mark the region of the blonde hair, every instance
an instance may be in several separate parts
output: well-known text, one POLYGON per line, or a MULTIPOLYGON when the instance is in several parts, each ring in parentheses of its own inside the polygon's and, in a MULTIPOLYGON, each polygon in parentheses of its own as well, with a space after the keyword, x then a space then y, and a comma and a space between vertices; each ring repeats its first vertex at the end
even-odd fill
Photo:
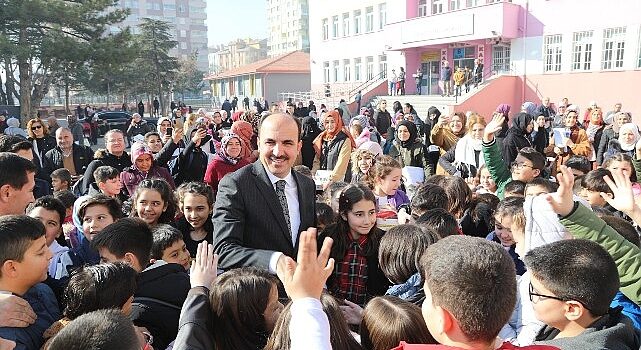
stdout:
POLYGON ((36 137, 34 133, 31 129, 31 128, 34 123, 38 123, 42 126, 43 130, 43 135, 48 135, 48 126, 41 119, 36 117, 31 119, 27 122, 26 130, 29 137, 35 139, 36 137))
POLYGON ((351 154, 352 170, 352 174, 357 174, 360 170, 359 166, 358 165, 359 160, 360 160, 364 158, 371 158, 372 160, 372 168, 374 164, 375 155, 370 152, 369 150, 363 149, 358 149, 351 154))
POLYGON ((476 124, 480 124, 484 126, 484 128, 487 124, 484 118, 478 114, 474 113, 467 118, 466 128, 468 133, 472 131, 474 125, 476 124))
POLYGON ((183 127, 184 130, 189 130, 195 124, 198 117, 198 115, 194 113, 192 113, 186 115, 185 120, 183 127))

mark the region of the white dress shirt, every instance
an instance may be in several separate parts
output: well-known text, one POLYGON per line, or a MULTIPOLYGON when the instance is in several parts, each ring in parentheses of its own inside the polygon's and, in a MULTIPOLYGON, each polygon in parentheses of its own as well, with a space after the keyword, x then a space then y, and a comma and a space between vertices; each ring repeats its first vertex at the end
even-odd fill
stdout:
MULTIPOLYGON (((290 233, 293 246, 295 246, 301 222, 300 208, 298 199, 297 186, 296 181, 295 181, 291 172, 284 178, 280 178, 270 173, 268 169, 265 169, 268 177, 275 191, 276 189, 276 182, 282 180, 286 180, 285 193, 289 212, 290 224, 290 233)), ((275 252, 271 257, 269 266, 272 273, 276 273, 276 264, 282 252, 275 252)))

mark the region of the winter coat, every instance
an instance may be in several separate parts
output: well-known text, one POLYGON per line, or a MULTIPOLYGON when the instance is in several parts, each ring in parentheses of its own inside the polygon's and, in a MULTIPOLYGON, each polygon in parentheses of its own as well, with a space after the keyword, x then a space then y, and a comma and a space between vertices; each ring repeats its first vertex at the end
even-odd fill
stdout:
POLYGON ((596 161, 598 165, 601 165, 605 159, 604 155, 607 151, 609 147, 611 140, 615 140, 619 138, 619 133, 613 129, 612 124, 603 129, 601 137, 598 146, 595 142, 595 148, 597 148, 596 153, 596 161))
POLYGON ((140 135, 144 136, 147 132, 154 131, 155 131, 155 127, 145 121, 146 120, 141 120, 141 122, 137 124, 134 124, 132 120, 131 124, 127 130, 127 137, 132 138, 136 136, 136 135, 140 135))
POLYGON ((392 125, 391 117, 390 113, 386 110, 384 111, 380 111, 382 110, 378 109, 373 113, 373 118, 375 122, 376 129, 377 129, 379 133, 383 134, 387 132, 388 130, 392 125))
POLYGON ((512 126, 508 131, 506 136, 503 141, 502 146, 502 153, 504 162, 509 166, 515 160, 519 150, 525 147, 531 147, 533 146, 528 134, 527 128, 532 121, 532 116, 525 113, 520 113, 514 118, 512 126))
MULTIPOLYGON (((84 173, 93 159, 93 151, 88 147, 74 143, 72 146, 72 154, 74 166, 77 174, 80 175, 84 173)), ((54 170, 64 168, 63 159, 63 152, 58 146, 48 151, 45 155, 45 173, 51 174, 54 170)))
POLYGON ((127 193, 133 195, 137 187, 140 182, 146 179, 157 178, 164 179, 174 191, 176 187, 172 178, 169 172, 166 168, 155 165, 153 165, 147 173, 144 173, 139 170, 133 165, 120 173, 120 178, 123 186, 127 189, 127 193))
POLYGON ((246 165, 251 164, 245 159, 240 159, 237 164, 232 164, 228 163, 222 159, 219 155, 214 155, 213 160, 207 166, 206 171, 204 177, 204 182, 209 185, 212 189, 214 193, 214 199, 217 192, 219 182, 226 174, 231 173, 245 166, 246 165))
POLYGON ((45 135, 44 137, 40 138, 27 138, 32 143, 33 147, 34 155, 36 155, 41 167, 45 167, 46 163, 45 156, 46 153, 57 146, 55 138, 49 135, 45 135))
POLYGON ((322 140, 322 144, 323 146, 319 157, 320 165, 320 169, 325 170, 331 170, 332 172, 329 178, 331 182, 342 181, 343 182, 349 169, 350 157, 352 150, 351 142, 348 136, 341 130, 331 141, 322 140))
POLYGON ((100 153, 100 156, 93 160, 87 167, 83 177, 82 186, 82 193, 87 193, 89 187, 91 183, 95 182, 95 177, 94 179, 93 173, 98 167, 106 165, 111 166, 115 168, 121 172, 125 169, 133 165, 131 159, 130 155, 125 152, 120 156, 116 156, 105 151, 100 153))
POLYGON ((424 179, 426 179, 430 176, 429 171, 429 166, 427 158, 427 149, 420 139, 417 138, 413 144, 408 148, 402 147, 395 139, 390 149, 388 155, 398 161, 402 167, 408 166, 424 168, 424 179))

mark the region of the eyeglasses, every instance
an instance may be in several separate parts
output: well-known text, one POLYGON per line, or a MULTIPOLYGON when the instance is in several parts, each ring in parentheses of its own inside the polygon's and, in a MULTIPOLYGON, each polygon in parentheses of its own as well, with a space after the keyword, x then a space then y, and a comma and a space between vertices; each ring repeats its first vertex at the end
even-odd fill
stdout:
POLYGON ((543 300, 550 299, 562 301, 568 301, 565 299, 554 296, 536 293, 532 284, 533 283, 529 283, 529 298, 531 302, 535 304, 543 300), (534 300, 534 296, 538 297, 536 303, 534 300))
POLYGON ((534 167, 523 162, 519 163, 515 161, 511 165, 512 168, 519 169, 519 170, 524 168, 527 167, 532 168, 530 169, 535 169, 534 167))
POLYGON ((37 126, 32 126, 31 129, 33 131, 39 129, 43 128, 42 127, 42 125, 35 125, 37 126))
POLYGON ((153 340, 153 335, 149 334, 151 333, 145 332, 144 331, 140 333, 142 333, 145 339, 145 344, 142 349, 143 350, 151 350, 154 338, 153 340))

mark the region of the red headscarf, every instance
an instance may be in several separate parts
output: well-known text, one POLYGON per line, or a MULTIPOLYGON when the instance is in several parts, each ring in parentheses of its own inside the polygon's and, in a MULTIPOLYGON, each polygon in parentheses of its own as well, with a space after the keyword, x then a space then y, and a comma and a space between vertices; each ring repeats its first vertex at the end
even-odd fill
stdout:
POLYGON ((345 127, 338 111, 332 110, 325 115, 325 120, 329 118, 333 119, 336 125, 335 131, 331 132, 325 130, 319 134, 313 142, 314 148, 317 154, 320 155, 323 141, 329 141, 333 139, 342 131, 348 138, 353 150, 356 146, 355 141, 350 133, 345 127))
POLYGON ((239 136, 242 140, 241 144, 242 144, 241 158, 247 158, 251 156, 252 151, 251 145, 251 141, 253 134, 253 129, 251 124, 245 121, 239 121, 234 121, 231 127, 231 132, 239 136))

